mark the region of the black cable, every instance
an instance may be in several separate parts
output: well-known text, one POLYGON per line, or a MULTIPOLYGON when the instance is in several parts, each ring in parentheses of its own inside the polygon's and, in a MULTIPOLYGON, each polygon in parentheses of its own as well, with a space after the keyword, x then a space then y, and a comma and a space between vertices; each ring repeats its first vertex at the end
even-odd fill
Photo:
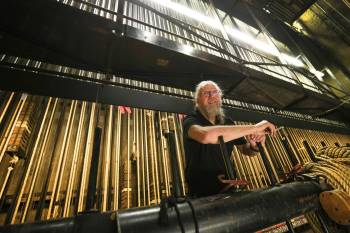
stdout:
POLYGON ((199 231, 198 222, 196 217, 195 210, 191 201, 189 198, 186 198, 186 202, 187 202, 191 209, 192 215, 193 221, 194 219, 195 228, 195 232, 198 233, 199 233, 199 231))
POLYGON ((182 233, 185 233, 184 225, 181 218, 181 213, 179 207, 178 209, 178 204, 184 203, 186 202, 189 206, 191 210, 193 220, 195 227, 195 233, 199 233, 199 229, 198 222, 196 216, 194 207, 190 199, 186 197, 182 199, 176 198, 172 196, 161 200, 160 206, 160 210, 159 223, 164 226, 167 226, 169 222, 167 210, 170 207, 174 207, 177 217, 178 223, 180 227, 182 233))

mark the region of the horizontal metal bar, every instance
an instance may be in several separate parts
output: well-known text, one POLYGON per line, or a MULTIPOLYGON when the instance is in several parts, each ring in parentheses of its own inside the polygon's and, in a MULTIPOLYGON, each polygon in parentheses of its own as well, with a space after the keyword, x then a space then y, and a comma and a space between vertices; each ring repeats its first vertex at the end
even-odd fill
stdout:
MULTIPOLYGON (((175 113, 190 114, 193 110, 194 104, 192 99, 147 91, 113 85, 112 83, 104 83, 100 80, 89 81, 73 78, 63 74, 59 76, 55 74, 45 73, 41 73, 0 66, 0 75, 2 78, 0 85, 0 90, 26 92, 30 94, 49 96, 81 100, 106 104, 120 105, 175 113)), ((278 125, 332 132, 350 134, 350 128, 304 119, 299 119, 295 117, 290 117, 280 114, 244 109, 224 104, 228 116, 232 116, 234 120, 257 122, 263 119, 273 122, 278 125)))

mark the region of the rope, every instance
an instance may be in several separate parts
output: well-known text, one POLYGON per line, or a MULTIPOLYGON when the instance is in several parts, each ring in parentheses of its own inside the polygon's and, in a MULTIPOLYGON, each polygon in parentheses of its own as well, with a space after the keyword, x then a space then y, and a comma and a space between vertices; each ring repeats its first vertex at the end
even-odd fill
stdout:
MULTIPOLYGON (((350 196, 350 147, 346 147, 323 147, 317 151, 316 158, 317 162, 309 162, 303 165, 303 173, 307 173, 313 176, 322 176, 327 177, 326 183, 334 189, 342 190, 350 196)), ((322 232, 320 223, 314 213, 308 213, 304 215, 315 232, 322 232)))

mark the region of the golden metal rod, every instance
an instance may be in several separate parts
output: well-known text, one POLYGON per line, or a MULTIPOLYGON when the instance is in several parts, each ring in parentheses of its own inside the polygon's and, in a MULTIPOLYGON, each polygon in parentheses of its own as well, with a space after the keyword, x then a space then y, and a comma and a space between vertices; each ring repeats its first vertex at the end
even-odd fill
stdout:
POLYGON ((127 113, 127 159, 126 157, 127 161, 127 208, 130 208, 130 174, 130 113, 127 113))
MULTIPOLYGON (((58 98, 55 98, 54 101, 50 116, 48 121, 47 126, 45 133, 43 137, 43 142, 39 151, 37 164, 35 169, 34 172, 33 176, 29 189, 27 200, 24 209, 22 212, 21 224, 25 222, 27 217, 27 212, 32 200, 33 192, 35 186, 37 182, 37 176, 38 176, 41 165, 44 155, 44 151, 46 150, 48 142, 48 136, 52 126, 54 116, 58 101, 58 98)), ((46 122, 44 121, 41 123, 43 124, 46 122)))
POLYGON ((78 212, 79 212, 83 211, 85 191, 86 187, 86 181, 88 178, 88 169, 89 161, 91 157, 93 142, 94 125, 95 119, 96 103, 92 103, 91 106, 90 117, 89 121, 88 130, 86 141, 86 145, 84 155, 83 168, 82 166, 83 172, 82 170, 81 184, 79 193, 80 193, 78 201, 78 212))
POLYGON ((141 134, 141 164, 142 186, 143 202, 142 205, 145 206, 146 204, 146 189, 145 172, 145 152, 144 148, 145 148, 144 138, 145 133, 144 128, 145 130, 144 124, 145 126, 144 117, 144 110, 141 109, 140 112, 140 128, 142 133, 141 134))
POLYGON ((259 165, 256 160, 258 158, 252 157, 248 157, 247 159, 250 163, 251 164, 253 169, 252 171, 254 175, 255 178, 256 176, 257 184, 258 186, 256 187, 260 188, 263 187, 263 177, 261 175, 261 169, 259 165))
POLYGON ((169 181, 168 173, 166 161, 166 152, 165 139, 163 133, 163 119, 160 112, 158 112, 158 119, 160 126, 160 134, 161 152, 160 150, 162 161, 162 165, 164 173, 165 192, 165 195, 168 197, 170 192, 169 181))
POLYGON ((136 121, 135 129, 136 133, 136 159, 137 165, 136 163, 137 179, 137 206, 140 207, 141 207, 141 190, 140 171, 140 132, 139 123, 140 119, 139 114, 139 109, 134 109, 134 117, 136 118, 135 123, 136 121))
MULTIPOLYGON (((25 187, 27 183, 27 179, 29 178, 31 170, 32 163, 33 163, 37 148, 38 148, 39 142, 41 142, 41 136, 44 124, 42 123, 40 126, 38 133, 33 149, 32 154, 30 157, 29 164, 23 179, 23 185, 20 190, 17 202, 15 204, 14 209, 14 213, 11 217, 11 224, 13 224, 15 223, 18 210, 25 188, 25 187)), ((45 112, 44 113, 42 122, 45 122, 49 108, 52 98, 50 97, 46 106, 45 112)))
POLYGON ((83 128, 83 124, 85 119, 86 102, 82 102, 82 105, 80 114, 78 124, 77 136, 74 144, 74 148, 73 157, 72 159, 69 177, 69 181, 66 193, 66 197, 63 210, 63 217, 67 217, 69 216, 72 197, 73 186, 75 182, 76 173, 79 151, 82 139, 83 128))
MULTIPOLYGON (((231 156, 231 157, 235 164, 235 168, 237 172, 237 174, 239 179, 243 179, 249 182, 250 184, 249 180, 251 178, 248 178, 246 173, 244 171, 244 166, 243 168, 242 162, 239 155, 238 150, 236 146, 234 146, 231 156)), ((250 185, 247 187, 249 188, 250 185)))
POLYGON ((121 124, 121 113, 120 108, 118 108, 117 113, 117 123, 116 121, 117 126, 116 137, 115 156, 115 165, 114 186, 113 199, 113 203, 114 207, 113 210, 118 210, 119 208, 119 182, 120 176, 119 178, 120 172, 120 144, 121 124))
POLYGON ((14 168, 14 167, 18 161, 19 160, 18 156, 14 155, 12 159, 9 162, 9 166, 8 166, 6 175, 4 180, 3 183, 2 187, 0 191, 0 201, 2 198, 2 196, 4 192, 6 186, 9 179, 9 177, 12 172, 14 168))
POLYGON ((155 176, 155 186, 156 200, 155 198, 156 204, 159 204, 160 202, 160 188, 159 181, 158 162, 158 158, 159 158, 157 149, 156 144, 155 127, 154 128, 155 121, 154 116, 155 114, 153 110, 150 120, 151 118, 151 128, 152 140, 153 156, 154 160, 155 176))
POLYGON ((246 156, 243 155, 242 157, 245 164, 246 164, 247 172, 252 178, 251 178, 254 183, 252 183, 252 186, 255 188, 259 187, 259 184, 257 178, 254 173, 254 170, 251 163, 250 159, 246 156))
POLYGON ((15 92, 11 92, 5 103, 0 115, 0 123, 1 123, 6 113, 15 94, 15 92))
POLYGON ((102 186, 103 190, 102 201, 102 205, 101 209, 102 211, 106 211, 107 210, 107 206, 109 187, 109 182, 108 184, 109 178, 109 172, 111 156, 111 138, 112 128, 113 110, 113 106, 109 104, 108 109, 108 115, 106 121, 107 121, 106 132, 106 137, 104 145, 104 150, 105 154, 103 174, 103 182, 102 186))
POLYGON ((60 151, 58 160, 58 164, 56 170, 56 171, 53 182, 53 187, 50 201, 49 206, 47 213, 46 220, 51 219, 49 218, 54 217, 56 216, 51 216, 51 212, 54 204, 57 200, 56 197, 55 199, 57 190, 56 189, 58 185, 60 172, 61 172, 61 168, 63 160, 65 160, 66 148, 67 148, 66 144, 68 140, 67 139, 67 134, 69 137, 71 130, 71 125, 72 119, 74 115, 76 103, 75 99, 71 102, 71 106, 69 111, 68 120, 64 131, 63 140, 60 151))
MULTIPOLYGON (((291 170, 293 166, 292 165, 291 159, 289 158, 287 150, 285 149, 282 142, 282 138, 286 138, 283 136, 282 137, 282 132, 280 131, 277 132, 278 140, 277 139, 278 143, 278 146, 283 149, 280 149, 283 151, 283 155, 282 159, 283 159, 286 165, 285 171, 289 171, 291 170)), ((289 146, 292 150, 293 152, 294 150, 293 146, 289 144, 291 146, 289 146)), ((295 154, 294 152, 295 157, 298 157, 295 154)))
POLYGON ((56 197, 54 196, 54 200, 53 219, 62 215, 62 210, 60 213, 59 210, 63 208, 60 204, 61 188, 63 180, 64 175, 65 177, 65 172, 64 172, 67 165, 68 154, 69 148, 71 145, 71 139, 73 132, 74 122, 78 104, 78 101, 74 101, 74 107, 72 117, 72 121, 71 119, 68 131, 68 135, 66 143, 64 147, 63 160, 61 164, 62 165, 60 169, 59 170, 59 177, 56 192, 56 197))
POLYGON ((274 159, 275 158, 277 163, 282 169, 285 174, 286 172, 290 170, 286 168, 288 167, 288 166, 286 161, 284 160, 283 156, 285 155, 285 151, 283 150, 281 145, 278 144, 279 140, 278 136, 273 138, 270 138, 270 140, 271 146, 268 146, 267 148, 270 152, 270 154, 274 155, 274 159))
POLYGON ((151 179, 152 181, 150 189, 152 190, 151 195, 151 197, 153 193, 153 197, 151 200, 151 204, 156 204, 157 202, 157 196, 156 183, 155 164, 155 154, 153 146, 153 142, 152 125, 152 117, 151 117, 153 112, 150 110, 149 109, 147 116, 148 124, 147 131, 148 129, 149 141, 148 139, 149 146, 149 150, 148 150, 150 162, 151 174, 151 179))
POLYGON ((22 94, 20 99, 18 102, 12 117, 6 129, 4 134, 1 139, 0 144, 0 164, 2 160, 5 153, 12 134, 17 122, 21 112, 27 99, 27 94, 22 94))
POLYGON ((146 181, 147 187, 146 185, 147 193, 147 204, 149 207, 151 198, 150 187, 150 183, 149 170, 149 166, 148 161, 149 155, 148 146, 147 123, 148 122, 147 119, 148 110, 144 110, 144 129, 145 135, 144 140, 145 150, 145 154, 144 159, 145 157, 146 168, 145 172, 146 176, 146 181))
MULTIPOLYGON (((290 130, 288 128, 284 128, 284 130, 282 130, 284 137, 287 141, 290 146, 291 149, 296 158, 298 163, 301 164, 301 161, 298 150, 296 149, 298 148, 295 142, 294 143, 292 137, 291 139, 290 130)), ((281 137, 282 137, 282 133, 280 132, 281 133, 281 137)))

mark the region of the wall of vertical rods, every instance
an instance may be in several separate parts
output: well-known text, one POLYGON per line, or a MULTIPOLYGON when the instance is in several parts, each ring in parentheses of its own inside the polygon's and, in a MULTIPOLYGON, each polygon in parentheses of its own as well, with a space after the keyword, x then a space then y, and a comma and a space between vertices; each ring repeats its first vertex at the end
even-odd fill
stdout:
MULTIPOLYGON (((164 133, 169 130, 175 130, 177 158, 179 162, 181 183, 185 195, 186 185, 184 174, 184 158, 182 136, 182 121, 183 115, 150 110, 98 104, 81 101, 37 96, 11 92, 1 92, 0 102, 0 224, 12 224, 72 216, 85 210, 85 206, 95 127, 102 128, 101 143, 98 170, 95 208, 104 211, 159 204, 161 199, 171 193, 172 181, 167 143, 164 133)), ((324 145, 344 145, 350 142, 350 135, 345 135, 292 128, 282 128, 276 138, 267 138, 265 149, 276 179, 280 179, 292 169, 294 161, 303 164, 311 160, 303 145, 304 139, 316 150, 324 145), (283 140, 287 141, 291 148, 294 158, 289 156, 283 144, 283 140)), ((249 190, 266 187, 271 184, 260 156, 250 157, 242 155, 235 147, 231 154, 235 162, 238 176, 249 181, 249 190)))

